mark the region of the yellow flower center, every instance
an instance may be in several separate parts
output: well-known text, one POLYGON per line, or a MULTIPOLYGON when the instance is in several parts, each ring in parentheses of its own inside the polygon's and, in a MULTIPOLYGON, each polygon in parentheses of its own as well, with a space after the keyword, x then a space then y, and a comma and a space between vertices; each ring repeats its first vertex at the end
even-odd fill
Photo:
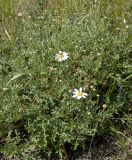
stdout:
POLYGON ((64 54, 61 54, 60 57, 62 60, 64 58, 64 54))
POLYGON ((77 96, 83 96, 83 92, 80 92, 80 90, 77 94, 77 96))

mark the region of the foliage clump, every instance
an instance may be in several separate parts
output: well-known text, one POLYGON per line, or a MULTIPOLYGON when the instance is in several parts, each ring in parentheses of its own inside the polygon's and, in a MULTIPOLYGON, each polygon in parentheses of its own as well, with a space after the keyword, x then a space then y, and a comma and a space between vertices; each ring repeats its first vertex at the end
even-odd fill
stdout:
POLYGON ((65 152, 65 145, 70 144, 72 149, 76 149, 78 145, 82 145, 87 136, 99 135, 110 132, 112 124, 115 123, 114 119, 119 118, 130 111, 130 90, 131 70, 130 59, 131 49, 130 40, 131 42, 128 14, 122 8, 111 8, 110 4, 106 5, 99 3, 86 7, 82 10, 76 10, 69 12, 65 9, 47 10, 36 18, 34 14, 17 17, 14 22, 16 30, 9 38, 11 39, 1 38, 2 44, 0 50, 1 54, 0 63, 0 106, 0 130, 1 149, 2 153, 8 157, 12 157, 18 155, 21 157, 28 156, 37 150, 42 150, 48 153, 55 152, 62 157, 65 152), (72 93, 75 88, 79 89, 81 86, 88 95, 85 99, 74 99, 72 93), (67 52, 69 56, 67 60, 59 62, 55 59, 55 55, 61 50, 67 52), (120 11, 120 17, 118 14, 120 11))

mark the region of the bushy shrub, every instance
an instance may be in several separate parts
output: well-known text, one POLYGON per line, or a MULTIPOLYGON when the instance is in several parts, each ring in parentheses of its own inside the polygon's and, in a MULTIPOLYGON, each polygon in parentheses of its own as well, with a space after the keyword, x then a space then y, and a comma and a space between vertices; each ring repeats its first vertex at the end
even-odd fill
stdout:
POLYGON ((35 18, 32 16, 17 17, 15 21, 16 29, 15 40, 10 44, 4 39, 1 48, 0 70, 1 74, 0 83, 1 87, 0 106, 1 104, 0 114, 0 126, 1 130, 0 134, 1 144, 3 144, 1 148, 2 153, 8 157, 12 157, 18 155, 22 158, 37 150, 42 150, 50 154, 53 150, 62 157, 65 152, 65 144, 69 143, 74 150, 78 145, 82 145, 87 136, 99 135, 110 131, 110 124, 112 123, 114 116, 119 114, 119 112, 128 112, 130 105, 130 83, 131 75, 130 56, 131 52, 130 37, 129 33, 130 31, 127 12, 120 10, 118 11, 107 7, 102 10, 102 6, 98 4, 85 9, 81 12, 67 13, 66 9, 50 11, 46 11, 40 16, 35 18), (73 89, 79 89, 81 86, 88 95, 86 98, 80 100, 73 98, 73 89), (69 53, 69 57, 66 61, 59 62, 55 59, 55 55, 61 50, 69 53))

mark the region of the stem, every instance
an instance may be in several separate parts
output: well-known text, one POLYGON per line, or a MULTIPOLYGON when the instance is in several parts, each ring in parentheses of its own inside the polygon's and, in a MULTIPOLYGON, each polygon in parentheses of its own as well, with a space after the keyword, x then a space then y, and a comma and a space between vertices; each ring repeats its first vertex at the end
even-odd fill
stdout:
POLYGON ((128 79, 132 76, 132 74, 130 75, 123 80, 124 81, 128 79))
POLYGON ((70 160, 67 153, 66 148, 64 143, 63 147, 64 151, 65 158, 64 156, 65 160, 70 160))
MULTIPOLYGON (((90 154, 90 153, 93 141, 97 127, 98 127, 98 123, 99 123, 98 121, 97 124, 96 124, 94 133, 90 142, 90 145, 88 151, 88 157, 90 154)), ((89 159, 89 157, 87 158, 89 159)))

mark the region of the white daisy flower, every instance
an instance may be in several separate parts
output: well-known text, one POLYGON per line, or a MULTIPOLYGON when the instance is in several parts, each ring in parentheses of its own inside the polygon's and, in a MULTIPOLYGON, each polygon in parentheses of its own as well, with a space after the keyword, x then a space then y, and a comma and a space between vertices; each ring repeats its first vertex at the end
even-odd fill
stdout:
POLYGON ((59 53, 55 55, 55 59, 59 62, 67 60, 69 58, 68 53, 60 51, 59 52, 59 53))
POLYGON ((86 98, 87 95, 88 97, 88 94, 83 92, 82 93, 82 88, 81 86, 79 90, 75 89, 73 91, 73 96, 72 97, 77 99, 86 98))

